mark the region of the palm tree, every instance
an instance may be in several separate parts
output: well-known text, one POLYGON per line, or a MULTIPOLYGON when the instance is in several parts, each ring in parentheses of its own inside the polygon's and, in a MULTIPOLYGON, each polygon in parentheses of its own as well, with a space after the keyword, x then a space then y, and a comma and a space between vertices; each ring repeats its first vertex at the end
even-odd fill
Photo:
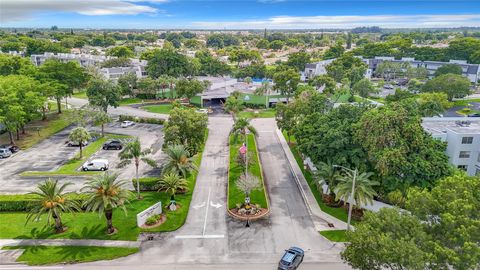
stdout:
POLYGON ((107 172, 96 176, 87 182, 81 191, 85 193, 87 197, 82 206, 85 207, 86 211, 98 212, 101 216, 103 213, 107 221, 107 234, 111 234, 115 232, 112 221, 113 215, 113 209, 120 208, 126 213, 126 209, 125 205, 128 201, 131 195, 130 191, 124 188, 126 181, 117 181, 117 175, 115 174, 109 175, 107 172))
POLYGON ((66 212, 72 212, 75 210, 79 210, 79 205, 75 201, 67 199, 64 190, 72 183, 66 183, 60 186, 58 184, 58 180, 49 179, 42 183, 38 184, 36 191, 29 193, 35 195, 36 195, 31 212, 27 216, 26 223, 28 223, 32 218, 37 219, 43 214, 47 214, 47 224, 50 224, 52 218, 54 221, 55 232, 58 233, 65 231, 65 228, 62 223, 61 218, 61 213, 66 212))
POLYGON ((82 151, 83 145, 87 143, 91 138, 90 133, 83 127, 78 127, 74 129, 73 129, 69 135, 69 140, 75 143, 78 143, 80 151, 80 159, 81 159, 83 155, 82 151))
POLYGON ((141 161, 155 168, 157 165, 155 161, 151 159, 146 157, 147 155, 151 153, 151 149, 146 149, 142 150, 140 142, 138 138, 137 139, 127 144, 119 155, 121 161, 117 167, 122 168, 134 161, 136 172, 137 198, 141 200, 138 169, 141 161))
POLYGON ((188 174, 193 170, 197 170, 197 168, 190 157, 190 153, 185 147, 185 146, 180 144, 178 145, 169 145, 165 151, 168 157, 168 159, 162 171, 162 174, 172 172, 180 175, 185 178, 186 178, 188 174))
POLYGON ((259 178, 254 176, 250 174, 242 174, 239 179, 235 182, 237 188, 245 194, 245 200, 244 204, 249 206, 250 202, 250 195, 253 190, 257 190, 261 188, 261 186, 259 178))
POLYGON ((101 127, 101 136, 104 137, 104 125, 112 121, 111 117, 105 112, 102 110, 98 110, 100 111, 94 112, 93 117, 93 121, 96 126, 100 125, 101 127))
POLYGON ((244 107, 243 102, 241 99, 234 96, 229 96, 226 100, 225 104, 224 105, 224 110, 227 112, 231 113, 233 118, 235 119, 235 115, 242 110, 243 110, 244 107))
POLYGON ((181 177, 181 176, 174 172, 170 172, 168 173, 163 175, 161 179, 158 182, 159 191, 163 191, 170 194, 171 196, 171 204, 175 204, 175 195, 178 190, 182 190, 186 191, 188 188, 188 183, 185 178, 181 177))
POLYGON ((246 131, 249 130, 252 134, 257 135, 257 131, 256 130, 250 123, 248 119, 244 118, 239 118, 237 119, 236 119, 232 128, 231 132, 234 136, 234 142, 237 142, 238 137, 240 134, 244 136, 244 137, 246 141, 246 131))
POLYGON ((379 185, 379 183, 369 179, 374 174, 371 172, 366 172, 360 173, 356 170, 354 171, 344 170, 345 173, 346 174, 339 178, 339 182, 335 188, 335 192, 337 199, 340 199, 346 202, 353 196, 355 203, 355 207, 360 208, 365 205, 371 204, 376 193, 373 187, 379 185), (353 178, 355 179, 354 194, 352 195, 353 178))
POLYGON ((335 188, 339 181, 340 176, 341 176, 337 169, 329 159, 327 162, 321 162, 316 165, 317 171, 315 171, 313 175, 316 181, 317 189, 323 193, 323 185, 328 185, 328 191, 330 196, 335 196, 334 192, 333 192, 335 188))

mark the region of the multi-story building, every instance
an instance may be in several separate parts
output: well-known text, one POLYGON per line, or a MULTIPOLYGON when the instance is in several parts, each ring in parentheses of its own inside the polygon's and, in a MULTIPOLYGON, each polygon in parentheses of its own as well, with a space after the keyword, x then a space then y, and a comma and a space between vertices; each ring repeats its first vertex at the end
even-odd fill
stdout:
POLYGON ((60 53, 55 54, 55 53, 46 52, 43 54, 37 54, 31 55, 31 60, 37 67, 44 63, 47 59, 54 58, 59 60, 63 62, 75 61, 79 63, 82 67, 91 66, 95 66, 101 64, 112 57, 107 56, 87 54, 60 53))
POLYGON ((449 157, 449 162, 458 168, 466 171, 470 175, 480 175, 480 119, 474 118, 450 117, 448 118, 423 118, 422 124, 423 128, 435 138, 439 139, 447 143, 447 148, 446 152, 449 157))
POLYGON ((129 67, 122 67, 102 68, 100 70, 101 74, 107 79, 116 81, 120 77, 129 73, 131 73, 135 74, 138 79, 143 78, 147 76, 147 74, 144 66, 133 66, 129 67))

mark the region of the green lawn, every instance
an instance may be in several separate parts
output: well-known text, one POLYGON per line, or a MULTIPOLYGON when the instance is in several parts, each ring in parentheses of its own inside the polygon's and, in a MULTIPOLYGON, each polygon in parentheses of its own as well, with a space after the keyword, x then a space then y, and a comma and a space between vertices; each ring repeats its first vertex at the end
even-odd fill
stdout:
MULTIPOLYGON (((291 144, 289 145, 292 152, 307 181, 314 196, 322 211, 342 221, 347 222, 347 211, 342 208, 336 208, 327 206, 322 200, 321 194, 316 187, 315 183, 312 176, 311 172, 305 169, 303 163, 300 153, 297 148, 295 139, 292 135, 291 140, 291 144)), ((351 223, 355 225, 356 221, 352 219, 351 223)), ((283 133, 286 139, 287 137, 285 133, 283 133)))
POLYGON ((87 91, 81 91, 74 93, 72 96, 72 97, 86 99, 88 98, 86 92, 87 91))
MULTIPOLYGON (((243 203, 245 198, 244 193, 237 189, 235 182, 240 176, 244 172, 241 166, 236 163, 236 159, 240 148, 243 142, 243 138, 239 136, 237 143, 234 143, 233 136, 232 134, 230 137, 230 157, 228 193, 228 205, 229 209, 235 208, 237 203, 243 203)), ((248 138, 248 152, 253 153, 252 157, 254 161, 252 165, 251 163, 248 168, 249 173, 259 178, 262 183, 262 189, 252 191, 250 195, 252 204, 259 204, 263 209, 268 207, 265 188, 263 182, 263 178, 262 174, 254 135, 249 133, 248 138)))
POLYGON ((259 113, 255 113, 255 111, 241 111, 243 112, 238 113, 238 117, 245 118, 274 118, 276 114, 276 110, 274 109, 263 109, 259 110, 255 110, 259 113))
POLYGON ((152 105, 142 106, 141 108, 149 112, 156 113, 165 114, 169 114, 171 109, 173 108, 172 104, 170 103, 166 103, 168 104, 164 104, 152 105))
POLYGON ((453 101, 453 106, 469 106, 469 103, 472 102, 480 102, 480 98, 477 98, 475 99, 459 100, 453 101))
POLYGON ((145 99, 145 100, 137 98, 125 98, 121 100, 120 100, 119 104, 122 105, 126 105, 137 104, 145 102, 148 102, 152 100, 145 99))
POLYGON ((348 242, 348 239, 346 235, 347 230, 329 230, 327 231, 321 231, 320 234, 326 238, 333 242, 348 242))
POLYGON ((196 106, 198 107, 202 107, 201 97, 199 96, 195 96, 191 98, 190 101, 191 104, 196 106))
MULTIPOLYGON (((58 132, 69 126, 73 122, 72 111, 64 110, 62 114, 57 114, 56 109, 52 108, 51 112, 47 114, 47 120, 44 121, 40 120, 36 120, 31 122, 27 124, 25 128, 27 134, 20 136, 20 140, 16 140, 16 137, 14 137, 16 143, 20 148, 24 150, 29 148, 34 145, 58 132)), ((0 143, 2 144, 10 142, 9 138, 8 133, 0 134, 0 143)))
POLYGON ((68 161, 63 165, 59 167, 56 171, 29 171, 21 173, 22 176, 39 176, 46 175, 44 176, 65 175, 90 175, 99 173, 97 172, 88 172, 78 171, 82 164, 87 160, 95 153, 100 150, 104 143, 109 139, 114 139, 112 138, 120 139, 124 139, 130 137, 123 135, 113 135, 107 134, 104 138, 100 138, 83 148, 83 156, 80 160, 79 153, 73 158, 68 161))
POLYGON ((12 246, 10 247, 5 247, 2 249, 24 249, 23 253, 17 260, 17 262, 21 262, 30 265, 38 265, 65 264, 87 262, 102 260, 110 260, 130 255, 139 251, 139 248, 111 247, 83 246, 12 246))

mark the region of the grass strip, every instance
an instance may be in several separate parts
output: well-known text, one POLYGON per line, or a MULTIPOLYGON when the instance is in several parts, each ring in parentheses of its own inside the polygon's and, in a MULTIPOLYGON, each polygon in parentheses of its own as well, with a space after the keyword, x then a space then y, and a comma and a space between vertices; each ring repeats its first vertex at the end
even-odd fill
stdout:
POLYGON ((320 231, 320 234, 329 240, 333 242, 348 242, 348 239, 346 233, 348 231, 344 230, 329 230, 325 231, 320 231))

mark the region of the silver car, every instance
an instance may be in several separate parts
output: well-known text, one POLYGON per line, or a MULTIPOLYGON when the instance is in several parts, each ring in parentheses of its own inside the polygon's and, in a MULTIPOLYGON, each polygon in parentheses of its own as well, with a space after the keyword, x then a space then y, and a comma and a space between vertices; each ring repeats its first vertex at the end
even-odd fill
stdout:
POLYGON ((12 154, 12 152, 8 149, 4 148, 0 148, 0 158, 7 158, 11 156, 12 154))

